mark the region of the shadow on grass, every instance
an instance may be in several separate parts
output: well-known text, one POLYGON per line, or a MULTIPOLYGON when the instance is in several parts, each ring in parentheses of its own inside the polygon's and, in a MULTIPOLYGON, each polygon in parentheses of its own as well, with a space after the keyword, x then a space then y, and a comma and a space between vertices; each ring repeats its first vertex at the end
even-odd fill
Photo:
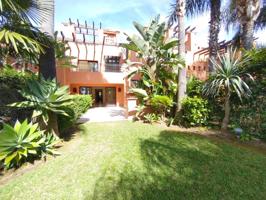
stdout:
POLYGON ((65 141, 69 141, 74 138, 77 133, 81 131, 83 131, 83 129, 81 125, 80 124, 76 124, 74 125, 61 133, 60 136, 60 138, 64 140, 65 141))
POLYGON ((96 183, 92 199, 111 199, 115 200, 120 199, 126 200, 130 199, 139 200, 159 200, 182 199, 189 199, 193 198, 197 199, 198 191, 196 184, 204 173, 205 168, 199 168, 200 165, 208 166, 209 164, 215 157, 214 151, 220 151, 220 149, 215 145, 205 140, 200 140, 197 138, 183 134, 177 134, 172 131, 161 131, 159 138, 151 138, 140 141, 140 145, 141 159, 134 163, 134 158, 128 161, 128 165, 124 166, 122 172, 114 169, 105 171, 96 183))

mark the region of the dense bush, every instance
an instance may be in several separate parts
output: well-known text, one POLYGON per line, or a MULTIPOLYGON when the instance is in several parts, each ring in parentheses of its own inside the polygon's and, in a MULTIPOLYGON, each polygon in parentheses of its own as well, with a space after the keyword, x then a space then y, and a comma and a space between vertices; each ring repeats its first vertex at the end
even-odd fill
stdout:
POLYGON ((155 95, 151 97, 150 104, 154 111, 154 113, 161 114, 163 115, 169 113, 170 111, 170 109, 173 105, 173 100, 167 96, 157 95, 155 95))
POLYGON ((15 123, 17 119, 22 120, 26 118, 30 118, 32 114, 32 109, 26 108, 27 109, 22 109, 12 108, 5 105, 7 105, 14 102, 23 101, 24 99, 19 92, 25 85, 26 81, 33 78, 37 77, 33 74, 25 72, 20 72, 12 68, 12 67, 7 66, 0 69, 0 123, 0 129, 3 121, 13 124, 15 123))
POLYGON ((73 103, 70 108, 73 109, 74 113, 75 113, 75 117, 76 119, 78 118, 84 113, 92 106, 93 101, 91 96, 89 95, 72 95, 73 103))
POLYGON ((193 76, 191 76, 187 84, 187 95, 190 97, 198 96, 202 96, 202 91, 204 83, 204 82, 200 80, 193 76))
POLYGON ((182 121, 185 126, 189 126, 206 125, 208 121, 210 112, 208 101, 200 97, 195 96, 193 97, 188 97, 183 100, 182 105, 182 112, 183 116, 182 117, 182 121))
POLYGON ((266 48, 261 48, 263 49, 252 50, 246 53, 250 57, 250 61, 246 67, 245 65, 245 70, 251 74, 255 79, 254 83, 252 83, 250 87, 252 92, 251 98, 245 100, 240 104, 234 103, 234 98, 232 99, 234 104, 233 108, 232 117, 232 124, 239 127, 243 128, 245 132, 257 137, 264 139, 266 139, 266 100, 265 96, 266 92, 266 48))
POLYGON ((60 131, 63 131, 69 128, 74 124, 75 124, 76 120, 92 106, 93 101, 91 96, 89 95, 71 95, 72 97, 72 102, 74 102, 67 107, 66 108, 66 112, 67 112, 69 116, 58 116, 58 120, 59 126, 60 131))
POLYGON ((53 155, 57 153, 54 150, 54 146, 60 141, 53 135, 48 135, 44 134, 44 131, 40 131, 37 124, 28 123, 26 119, 22 124, 18 120, 13 128, 9 124, 4 124, 4 126, 0 133, 0 162, 3 162, 4 167, 8 169, 11 168, 17 168, 22 164, 27 161, 32 161, 37 158, 39 158, 45 154, 51 154, 53 155))

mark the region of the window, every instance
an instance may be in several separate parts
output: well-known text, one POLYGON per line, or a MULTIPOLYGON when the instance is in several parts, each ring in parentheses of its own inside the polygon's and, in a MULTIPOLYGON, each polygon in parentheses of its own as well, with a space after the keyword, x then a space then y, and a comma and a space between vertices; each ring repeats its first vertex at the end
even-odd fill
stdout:
POLYGON ((119 72, 121 71, 121 67, 119 63, 120 61, 120 57, 118 56, 105 56, 105 71, 108 72, 119 72))
POLYGON ((92 88, 90 87, 83 86, 79 87, 79 93, 83 95, 87 95, 90 94, 91 96, 92 92, 92 88))
POLYGON ((98 63, 99 62, 95 61, 79 60, 78 63, 78 70, 81 71, 97 72, 99 71, 98 67, 98 63))

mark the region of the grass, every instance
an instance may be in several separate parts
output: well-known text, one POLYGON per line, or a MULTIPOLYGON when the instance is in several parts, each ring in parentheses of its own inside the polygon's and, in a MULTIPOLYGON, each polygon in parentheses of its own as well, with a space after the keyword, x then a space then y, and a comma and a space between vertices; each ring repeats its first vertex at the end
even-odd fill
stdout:
POLYGON ((122 122, 117 123, 91 124, 84 125, 84 133, 61 149, 62 155, 12 180, 0 187, 0 200, 11 199, 39 199, 99 199, 118 200, 122 199, 145 200, 196 199, 264 199, 266 195, 266 154, 261 154, 228 144, 207 139, 199 136, 180 133, 157 127, 138 123, 122 122))

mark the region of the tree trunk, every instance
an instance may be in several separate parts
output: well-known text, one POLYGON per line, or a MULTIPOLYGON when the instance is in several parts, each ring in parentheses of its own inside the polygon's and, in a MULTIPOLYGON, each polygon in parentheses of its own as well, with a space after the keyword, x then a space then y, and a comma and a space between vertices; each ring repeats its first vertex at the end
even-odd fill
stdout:
POLYGON ((225 99, 224 110, 225 108, 225 113, 224 118, 222 122, 222 128, 221 126, 222 131, 226 131, 228 127, 229 120, 230 114, 230 94, 227 94, 225 99))
MULTIPOLYGON (((54 46, 52 45, 50 45, 44 48, 45 52, 45 53, 40 55, 39 64, 39 69, 40 75, 41 75, 46 79, 50 78, 51 79, 56 78, 56 68, 55 57, 54 46)), ((46 11, 48 12, 49 10, 49 14, 45 15, 45 19, 42 19, 41 24, 41 31, 47 33, 50 37, 54 38, 54 1, 51 2, 52 6, 46 11)), ((39 5, 45 7, 44 3, 39 5)))
POLYGON ((254 24, 260 13, 261 7, 260 0, 243 0, 241 1, 237 1, 237 9, 238 21, 240 22, 242 31, 241 36, 241 42, 243 46, 246 50, 249 50, 253 48, 253 40, 254 28, 254 24))
POLYGON ((254 26, 254 22, 255 21, 252 20, 248 21, 242 25, 243 30, 242 35, 242 39, 241 39, 244 49, 249 50, 253 48, 253 34, 254 26))
POLYGON ((49 120, 48 123, 48 131, 52 133, 58 135, 56 136, 60 136, 58 125, 58 121, 57 114, 54 113, 50 111, 48 113, 49 120))
POLYGON ((221 0, 212 0, 210 1, 211 5, 210 19, 209 36, 209 71, 211 74, 214 70, 214 68, 212 63, 210 60, 216 59, 219 48, 219 41, 220 23, 220 14, 221 16, 220 10, 221 4, 221 0))
MULTIPOLYGON (((185 0, 177 0, 176 5, 177 5, 178 25, 178 41, 179 39, 178 51, 181 58, 185 59, 186 54, 185 53, 185 24, 184 20, 185 12, 185 0)), ((186 74, 186 67, 185 67, 181 69, 180 68, 178 75, 179 88, 178 88, 177 111, 180 111, 182 107, 182 101, 186 96, 187 79, 186 74)))
POLYGON ((45 53, 40 55, 39 62, 39 71, 40 75, 41 75, 46 79, 52 79, 56 78, 56 69, 54 48, 50 46, 50 47, 45 48, 45 53))

